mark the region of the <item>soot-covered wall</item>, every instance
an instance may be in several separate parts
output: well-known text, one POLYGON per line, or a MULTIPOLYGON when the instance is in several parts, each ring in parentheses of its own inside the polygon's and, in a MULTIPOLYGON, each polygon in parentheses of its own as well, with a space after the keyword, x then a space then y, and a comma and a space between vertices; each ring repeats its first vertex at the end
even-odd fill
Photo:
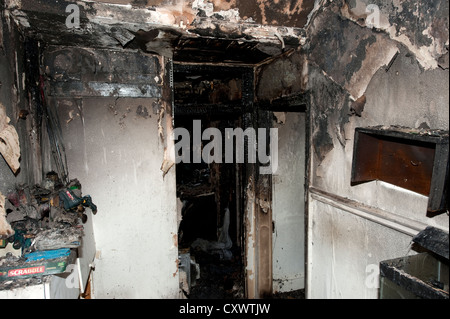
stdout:
POLYGON ((307 283, 307 297, 312 298, 377 298, 379 285, 378 266, 381 261, 415 253, 411 248, 411 237, 429 225, 448 230, 448 215, 444 214, 433 218, 427 217, 427 207, 428 197, 379 181, 352 186, 351 181, 355 128, 373 126, 401 126, 415 129, 426 128, 448 130, 449 102, 449 72, 444 60, 448 57, 448 1, 432 1, 423 6, 417 6, 415 2, 386 2, 370 7, 368 1, 336 1, 321 8, 309 28, 308 59, 309 63, 308 82, 308 91, 310 95, 310 181, 308 210, 307 283), (376 25, 369 19, 375 8, 379 18, 376 25))
POLYGON ((61 124, 71 178, 78 178, 83 185, 83 193, 90 194, 98 207, 98 213, 92 217, 97 252, 93 264, 96 270, 92 272, 94 288, 93 293, 96 298, 178 298, 179 289, 178 268, 178 252, 175 171, 166 155, 170 143, 171 101, 169 78, 171 64, 161 57, 131 52, 51 47, 44 54, 48 80, 47 84, 50 95, 50 103, 57 113, 61 124))

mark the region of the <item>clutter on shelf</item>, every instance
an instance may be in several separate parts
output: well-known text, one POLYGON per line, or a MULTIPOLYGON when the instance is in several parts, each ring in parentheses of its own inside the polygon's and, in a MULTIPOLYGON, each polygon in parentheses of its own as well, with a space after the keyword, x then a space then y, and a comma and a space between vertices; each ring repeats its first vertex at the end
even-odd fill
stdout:
POLYGON ((0 252, 10 246, 10 251, 0 257, 0 290, 20 285, 16 282, 21 280, 26 284, 30 282, 31 278, 41 278, 45 276, 65 272, 68 265, 74 262, 76 258, 76 250, 80 246, 84 231, 83 225, 87 222, 86 208, 90 209, 93 214, 97 214, 97 208, 89 195, 83 197, 80 182, 76 179, 63 183, 55 172, 49 172, 41 185, 30 186, 22 185, 13 188, 5 195, 0 194, 0 206, 2 210, 0 218, 5 225, 6 231, 0 235, 0 252))

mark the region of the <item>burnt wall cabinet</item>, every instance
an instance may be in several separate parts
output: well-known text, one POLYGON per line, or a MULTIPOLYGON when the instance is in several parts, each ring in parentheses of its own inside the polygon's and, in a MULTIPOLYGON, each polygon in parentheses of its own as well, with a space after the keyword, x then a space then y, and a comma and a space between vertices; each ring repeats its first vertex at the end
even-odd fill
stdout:
POLYGON ((352 185, 378 180, 384 181, 429 197, 427 215, 431 217, 448 211, 448 186, 449 156, 448 131, 436 130, 423 130, 400 127, 391 127, 377 126, 379 127, 357 128, 355 132, 355 137, 351 181, 352 185))

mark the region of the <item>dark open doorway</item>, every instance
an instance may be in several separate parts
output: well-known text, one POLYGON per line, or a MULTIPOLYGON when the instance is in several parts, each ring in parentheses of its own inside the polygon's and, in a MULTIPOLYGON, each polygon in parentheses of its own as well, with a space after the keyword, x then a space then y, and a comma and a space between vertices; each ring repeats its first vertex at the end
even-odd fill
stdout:
MULTIPOLYGON (((180 220, 179 228, 180 284, 187 298, 271 298, 281 294, 301 291, 304 286, 304 218, 305 214, 304 185, 306 170, 306 107, 303 95, 284 97, 266 104, 254 102, 255 69, 251 67, 178 63, 174 67, 174 130, 184 128, 189 140, 187 161, 177 144, 179 140, 175 139, 175 152, 184 159, 176 165, 180 220), (251 128, 263 129, 266 133, 274 127, 280 135, 276 148, 280 162, 275 172, 263 174, 258 160, 253 164, 248 162, 249 144, 246 138, 244 153, 245 162, 227 162, 224 144, 229 137, 226 132, 228 128, 245 130, 251 128), (215 139, 202 138, 202 132, 211 128, 218 130, 222 147, 221 162, 206 163, 203 155, 199 161, 196 139, 201 141, 200 155, 215 139)), ((258 139, 257 145, 250 145, 261 150, 264 146, 258 139)), ((266 149, 272 149, 272 139, 269 144, 266 149)))
MULTIPOLYGON (((241 163, 225 161, 225 152, 220 153, 221 161, 208 162, 203 158, 195 158, 196 129, 201 132, 213 128, 220 132, 222 149, 225 150, 226 128, 242 128, 244 120, 243 116, 247 107, 246 102, 252 93, 252 81, 246 81, 246 76, 252 69, 236 67, 222 67, 176 64, 174 68, 174 129, 184 128, 189 134, 189 157, 182 153, 183 149, 177 155, 184 158, 176 165, 177 181, 177 193, 181 214, 178 237, 181 266, 180 284, 187 298, 195 299, 222 298, 228 299, 245 297, 245 284, 243 238, 243 171, 246 167, 241 163)), ((200 147, 204 148, 210 141, 203 139, 200 147)))

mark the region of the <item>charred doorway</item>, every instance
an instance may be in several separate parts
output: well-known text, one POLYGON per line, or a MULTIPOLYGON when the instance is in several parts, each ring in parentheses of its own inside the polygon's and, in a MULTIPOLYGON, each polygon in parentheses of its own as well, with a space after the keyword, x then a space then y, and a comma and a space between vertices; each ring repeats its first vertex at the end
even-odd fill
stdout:
POLYGON ((177 194, 179 206, 179 219, 178 240, 180 259, 180 287, 188 299, 229 299, 245 297, 243 222, 244 191, 243 180, 245 164, 227 160, 225 143, 227 138, 226 129, 245 128, 246 114, 251 108, 253 89, 253 69, 244 67, 180 64, 174 63, 174 131, 184 133, 175 137, 177 160, 176 168, 177 180, 177 194), (214 137, 203 134, 212 128, 217 133, 214 137), (214 143, 217 147, 211 148, 214 143))

